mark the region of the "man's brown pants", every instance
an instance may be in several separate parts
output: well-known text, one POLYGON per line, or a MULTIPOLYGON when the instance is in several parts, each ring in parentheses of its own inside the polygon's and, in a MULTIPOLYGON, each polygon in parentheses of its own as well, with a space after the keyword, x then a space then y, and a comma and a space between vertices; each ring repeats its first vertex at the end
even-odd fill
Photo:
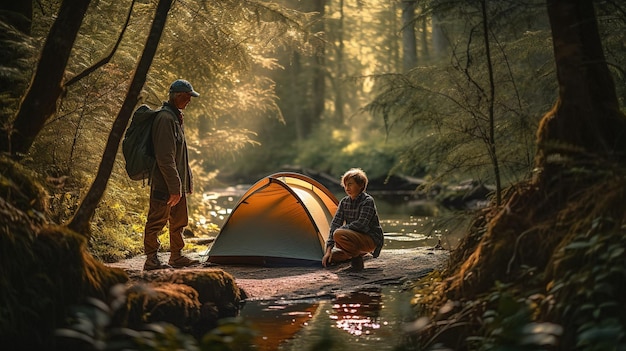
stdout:
POLYGON ((149 211, 144 233, 144 248, 146 256, 156 255, 161 245, 158 237, 162 230, 169 221, 170 242, 170 251, 173 256, 179 256, 184 246, 184 241, 182 235, 183 230, 188 224, 188 214, 186 196, 182 196, 179 202, 175 206, 171 207, 167 205, 166 201, 151 199, 149 211))

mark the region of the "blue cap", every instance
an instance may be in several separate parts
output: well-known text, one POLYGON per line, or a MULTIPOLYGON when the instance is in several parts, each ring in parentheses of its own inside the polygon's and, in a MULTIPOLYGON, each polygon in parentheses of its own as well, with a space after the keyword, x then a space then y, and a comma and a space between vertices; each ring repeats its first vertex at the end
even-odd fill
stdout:
POLYGON ((199 93, 193 90, 193 88, 191 84, 186 80, 182 79, 178 79, 171 84, 170 89, 170 93, 177 92, 184 92, 189 93, 194 97, 199 97, 199 93))

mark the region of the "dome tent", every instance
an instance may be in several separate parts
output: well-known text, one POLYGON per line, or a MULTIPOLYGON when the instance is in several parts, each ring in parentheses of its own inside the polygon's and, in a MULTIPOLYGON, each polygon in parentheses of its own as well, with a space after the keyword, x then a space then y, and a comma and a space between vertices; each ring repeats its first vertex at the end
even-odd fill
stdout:
POLYGON ((338 200, 328 189, 313 179, 299 173, 283 172, 265 177, 249 188, 236 204, 211 246, 207 251, 207 262, 221 264, 247 264, 271 266, 276 265, 320 265, 329 231, 331 222, 337 208, 338 200))

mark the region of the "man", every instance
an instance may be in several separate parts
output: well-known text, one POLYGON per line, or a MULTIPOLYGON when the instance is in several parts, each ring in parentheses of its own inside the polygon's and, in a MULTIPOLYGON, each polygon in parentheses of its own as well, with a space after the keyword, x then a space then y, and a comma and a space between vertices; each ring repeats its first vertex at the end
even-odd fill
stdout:
POLYGON ((352 168, 342 175, 341 183, 347 195, 340 201, 334 217, 331 223, 329 236, 326 245, 325 253, 322 259, 322 265, 326 267, 331 264, 350 260, 352 271, 360 271, 364 269, 363 255, 371 253, 374 258, 378 257, 384 243, 384 236, 373 197, 365 192, 368 183, 368 179, 364 171, 358 168, 352 168), (333 246, 338 249, 333 252, 333 246))
POLYGON ((192 176, 189 164, 187 147, 183 127, 183 111, 190 102, 192 97, 200 96, 188 81, 180 79, 172 83, 169 90, 169 100, 164 102, 161 110, 155 117, 152 128, 152 139, 156 161, 156 165, 151 174, 150 185, 150 204, 144 234, 144 249, 147 257, 143 270, 150 270, 168 268, 181 268, 199 264, 198 260, 191 259, 181 254, 185 243, 182 236, 183 229, 188 225, 188 213, 186 195, 192 192, 192 176), (157 254, 160 247, 158 236, 168 221, 170 237, 170 253, 169 264, 161 263, 157 254))

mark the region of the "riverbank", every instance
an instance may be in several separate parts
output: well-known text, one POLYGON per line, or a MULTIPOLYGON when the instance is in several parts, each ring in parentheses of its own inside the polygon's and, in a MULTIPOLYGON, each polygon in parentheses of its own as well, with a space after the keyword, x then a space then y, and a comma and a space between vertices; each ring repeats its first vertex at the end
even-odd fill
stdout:
MULTIPOLYGON (((447 263, 448 251, 429 248, 419 247, 420 248, 384 250, 377 259, 369 255, 365 256, 365 269, 359 272, 351 272, 349 262, 327 268, 319 267, 270 267, 226 265, 217 265, 204 263, 207 259, 199 253, 188 253, 189 256, 200 260, 203 264, 184 270, 195 270, 220 269, 232 275, 240 289, 244 290, 249 300, 294 299, 316 297, 333 297, 369 287, 384 285, 401 285, 416 281, 423 277, 433 270, 440 269, 447 263)), ((142 269, 146 256, 139 256, 107 265, 125 270, 132 280, 140 277, 143 273, 142 269)), ((162 253, 162 261, 167 261, 168 253, 162 253)))

